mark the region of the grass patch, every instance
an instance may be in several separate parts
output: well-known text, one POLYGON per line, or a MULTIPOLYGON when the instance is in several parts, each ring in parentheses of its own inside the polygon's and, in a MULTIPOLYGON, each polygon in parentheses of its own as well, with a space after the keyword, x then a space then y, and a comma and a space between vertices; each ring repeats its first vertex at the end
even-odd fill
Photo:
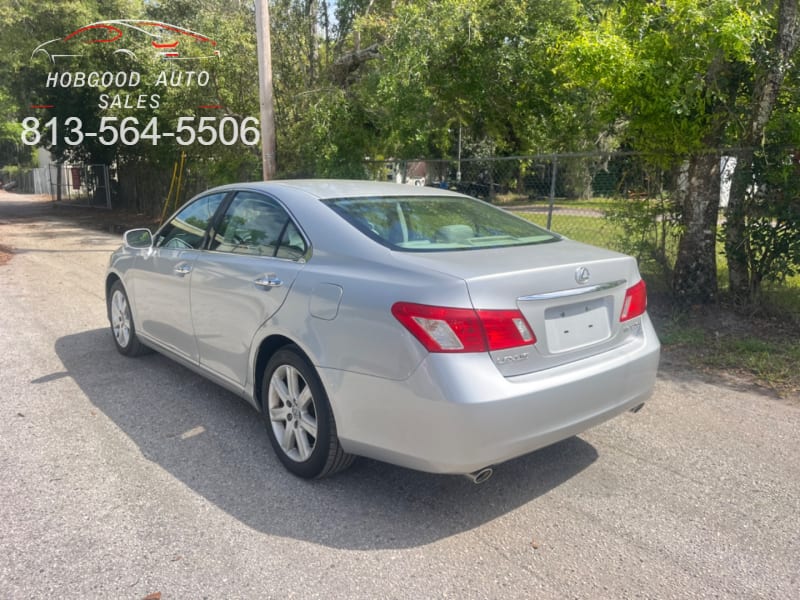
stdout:
MULTIPOLYGON (((599 197, 586 200, 576 199, 570 199, 561 197, 554 199, 554 207, 557 209, 570 209, 600 211, 608 210, 617 206, 626 200, 616 197, 599 197)), ((549 198, 540 196, 534 197, 523 194, 508 193, 495 195, 492 203, 502 207, 512 207, 516 205, 532 205, 545 207, 549 206, 549 198)))
POLYGON ((622 203, 627 202, 619 198, 594 198, 589 200, 556 199, 555 207, 565 209, 577 210, 598 211, 602 212, 607 210, 611 210, 617 207, 622 203))
POLYGON ((800 337, 796 327, 783 325, 780 320, 755 317, 747 319, 721 309, 719 313, 711 317, 707 314, 666 320, 655 319, 666 361, 682 366, 724 376, 732 375, 770 389, 781 397, 797 400, 800 393, 800 337))
POLYGON ((660 339, 663 345, 681 347, 701 347, 705 345, 707 336, 705 331, 696 327, 672 325, 662 328, 660 332, 660 339))
POLYGON ((763 298, 774 314, 779 315, 792 315, 796 320, 800 321, 800 274, 796 276, 789 278, 783 284, 767 284, 763 291, 763 298))
MULTIPOLYGON (((552 217, 551 229, 556 232, 574 240, 602 247, 615 249, 615 243, 623 234, 619 225, 606 219, 596 216, 585 216, 555 213, 552 217)), ((541 213, 520 212, 519 215, 542 227, 547 227, 547 214, 541 213)))

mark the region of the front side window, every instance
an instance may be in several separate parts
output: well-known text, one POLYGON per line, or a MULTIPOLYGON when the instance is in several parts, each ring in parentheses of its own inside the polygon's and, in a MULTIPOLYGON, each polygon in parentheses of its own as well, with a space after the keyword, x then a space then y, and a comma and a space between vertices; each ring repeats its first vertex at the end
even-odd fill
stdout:
POLYGON ((193 202, 181 210, 159 233, 156 239, 156 247, 184 249, 199 249, 203 242, 206 231, 214 215, 225 197, 226 193, 218 193, 205 196, 193 202))
POLYGON ((527 221, 475 199, 458 197, 412 196, 397 197, 340 198, 325 201, 328 206, 364 234, 394 250, 418 252, 463 250, 534 244, 555 241, 560 237, 527 221))
POLYGON ((239 192, 228 207, 222 219, 211 243, 210 249, 220 252, 286 258, 296 260, 303 256, 307 248, 304 240, 286 212, 281 206, 269 198, 255 192, 239 192))

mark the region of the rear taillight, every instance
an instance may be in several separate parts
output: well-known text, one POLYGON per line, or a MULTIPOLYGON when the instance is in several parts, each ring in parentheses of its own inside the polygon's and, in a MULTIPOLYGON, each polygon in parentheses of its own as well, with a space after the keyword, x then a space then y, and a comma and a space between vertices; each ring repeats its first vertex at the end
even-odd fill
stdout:
POLYGON ((627 289, 620 317, 620 323, 632 319, 641 315, 645 312, 647 304, 646 287, 644 280, 640 280, 637 284, 627 289))
POLYGON ((485 350, 486 346, 481 326, 476 313, 471 309, 459 309, 399 302, 392 306, 392 314, 431 352, 476 352, 485 350))
POLYGON ((536 340, 530 327, 519 310, 478 310, 477 315, 483 326, 489 351, 500 350, 525 345, 534 344, 536 340))
POLYGON ((397 302, 392 307, 392 313, 423 345, 429 352, 473 352, 492 351, 533 344, 537 341, 535 335, 519 310, 475 310, 424 305, 404 302, 397 302))

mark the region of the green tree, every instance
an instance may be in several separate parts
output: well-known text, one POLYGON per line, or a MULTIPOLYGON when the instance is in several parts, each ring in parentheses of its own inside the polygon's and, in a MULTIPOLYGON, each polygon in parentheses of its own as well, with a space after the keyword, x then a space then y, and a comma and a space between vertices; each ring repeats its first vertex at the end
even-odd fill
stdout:
MULTIPOLYGON (((62 2, 40 2, 33 0, 13 0, 10 4, 0 8, 0 26, 4 30, 0 40, 0 79, 5 82, 7 92, 16 104, 17 120, 30 115, 30 104, 54 104, 55 108, 35 114, 43 122, 55 116, 62 122, 70 116, 83 118, 86 126, 95 125, 91 109, 97 102, 100 91, 84 88, 77 90, 58 88, 44 89, 45 78, 52 66, 43 59, 36 59, 31 56, 33 49, 42 42, 59 38, 79 27, 104 18, 117 18, 143 10, 143 0, 66 0, 62 2)), ((59 156, 75 155, 79 157, 94 156, 100 161, 107 161, 109 151, 88 140, 85 144, 73 148, 59 143, 51 149, 59 156)))
POLYGON ((374 12, 357 21, 364 46, 375 44, 382 60, 372 62, 369 75, 361 81, 371 101, 367 110, 381 135, 384 154, 401 157, 440 156, 451 152, 460 127, 467 140, 491 149, 494 154, 511 154, 533 151, 555 139, 551 128, 555 123, 550 97, 554 81, 550 48, 559 33, 574 28, 578 6, 575 2, 554 1, 536 2, 524 0, 497 2, 490 0, 445 0, 435 3, 417 1, 399 2, 390 14, 374 12))
POLYGON ((684 303, 707 303, 717 298, 716 247, 720 183, 720 157, 714 150, 734 142, 739 134, 735 125, 752 111, 747 92, 752 86, 757 68, 759 52, 768 38, 770 29, 770 14, 766 3, 735 0, 671 0, 655 3, 644 0, 610 4, 597 28, 589 30, 567 44, 564 59, 575 64, 575 80, 600 90, 611 99, 606 109, 619 113, 625 121, 625 138, 633 149, 672 155, 672 161, 665 160, 665 166, 684 166, 685 182, 676 194, 683 225, 674 272, 673 287, 677 298, 684 303))
POLYGON ((779 279, 794 273, 800 262, 800 190, 795 183, 799 174, 796 160, 790 160, 786 147, 796 147, 800 140, 797 124, 797 95, 785 92, 783 88, 787 75, 791 75, 800 36, 800 13, 797 0, 781 0, 766 4, 771 14, 772 35, 759 50, 750 97, 750 109, 741 126, 736 168, 733 178, 725 228, 725 246, 728 264, 730 289, 736 300, 748 302, 753 301, 760 291, 761 283, 765 278, 779 279), (770 121, 776 111, 779 126, 770 128, 770 121))
MULTIPOLYGON (((231 116, 240 122, 246 117, 258 115, 258 106, 253 9, 250 3, 239 1, 174 0, 168 3, 138 0, 39 2, 16 0, 10 9, 0 9, 4 36, 0 36, 0 79, 14 103, 12 119, 18 124, 24 117, 34 115, 43 123, 54 117, 62 130, 69 117, 79 117, 86 132, 98 131, 102 117, 136 117, 140 129, 156 118, 160 131, 175 131, 180 117, 231 116), (49 63, 45 57, 32 59, 31 52, 40 42, 61 37, 79 27, 100 20, 145 18, 171 23, 211 35, 222 50, 222 58, 197 61, 166 61, 145 52, 137 55, 135 61, 113 53, 98 43, 87 56, 62 66, 49 63), (142 83, 134 89, 109 89, 86 86, 66 88, 45 87, 48 73, 65 71, 138 72, 142 83), (158 84, 161 73, 166 73, 168 81, 173 71, 183 73, 205 71, 211 76, 207 86, 158 84), (137 109, 111 103, 112 98, 135 103, 141 96, 145 98, 144 106, 137 109), (50 109, 31 109, 30 104, 50 104, 50 109), (209 105, 222 107, 216 110, 201 107, 209 105)), ((189 154, 187 164, 209 184, 251 178, 258 165, 258 148, 240 143, 180 146, 173 140, 163 138, 155 144, 145 141, 132 145, 123 144, 105 145, 96 138, 85 137, 79 145, 72 146, 59 139, 53 144, 50 135, 44 135, 41 141, 58 159, 117 165, 121 171, 146 165, 155 177, 162 172, 168 173, 183 151, 189 154)), ((158 206, 159 198, 147 199, 158 206)))

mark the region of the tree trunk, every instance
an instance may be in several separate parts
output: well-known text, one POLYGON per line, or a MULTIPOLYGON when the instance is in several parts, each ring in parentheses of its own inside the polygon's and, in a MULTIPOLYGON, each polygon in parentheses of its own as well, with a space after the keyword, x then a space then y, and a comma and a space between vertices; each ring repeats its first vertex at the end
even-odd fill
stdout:
MULTIPOLYGON (((357 54, 360 50, 361 42, 360 30, 356 27, 353 32, 354 46, 354 50, 357 54)), ((369 0, 368 4, 364 11, 364 16, 368 17, 374 3, 374 0, 369 0)))
POLYGON ((308 65, 309 85, 313 85, 316 81, 317 73, 316 67, 319 60, 317 28, 318 7, 317 0, 307 0, 306 5, 306 14, 308 29, 308 65))
POLYGON ((758 281, 750 272, 749 250, 746 227, 747 212, 746 207, 748 190, 753 184, 753 167, 754 149, 762 144, 765 129, 772 112, 786 73, 789 68, 800 37, 800 22, 798 18, 798 0, 779 0, 778 25, 770 54, 773 58, 763 63, 765 68, 756 79, 753 92, 751 115, 742 143, 743 149, 737 157, 737 162, 732 181, 726 217, 727 222, 725 243, 729 274, 729 284, 732 295, 739 301, 750 301, 758 291, 758 281))
POLYGON ((684 305, 707 304, 716 300, 718 288, 717 283, 716 254, 715 249, 720 187, 720 161, 718 155, 710 153, 691 156, 689 161, 687 186, 682 200, 684 232, 680 240, 674 273, 673 290, 677 302, 684 305))
POLYGON ((330 22, 330 9, 327 0, 322 0, 322 9, 323 23, 325 47, 325 66, 329 66, 331 57, 330 22))
POLYGON ((732 177, 728 205, 726 209, 725 242, 725 250, 729 274, 729 288, 734 299, 740 302, 746 302, 752 300, 752 293, 750 280, 749 257, 750 253, 746 228, 747 212, 746 208, 748 188, 752 186, 752 166, 754 154, 752 147, 746 147, 737 153, 736 158, 737 162, 732 177))

